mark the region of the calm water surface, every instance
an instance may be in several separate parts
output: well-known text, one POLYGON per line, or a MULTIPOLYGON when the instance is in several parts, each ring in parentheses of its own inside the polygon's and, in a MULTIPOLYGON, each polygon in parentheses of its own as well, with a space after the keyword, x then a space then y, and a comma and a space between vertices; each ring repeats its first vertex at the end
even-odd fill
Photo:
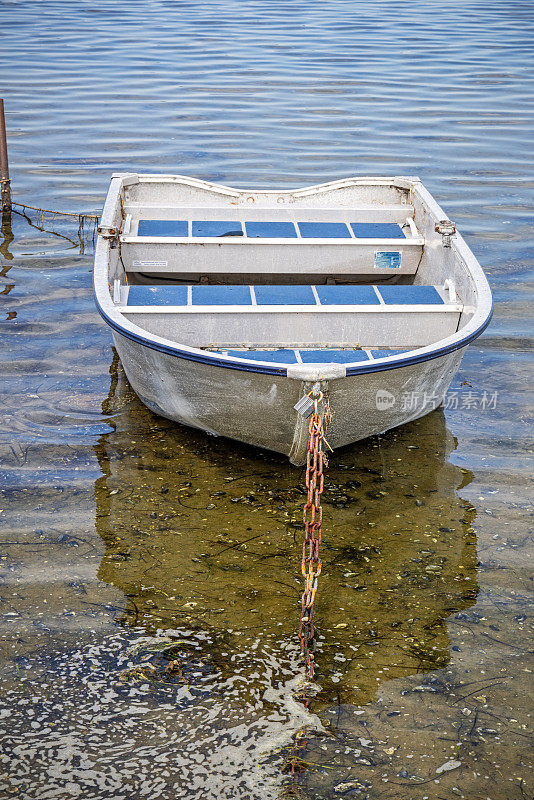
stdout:
POLYGON ((1 796, 40 800, 175 798, 319 798, 519 800, 530 797, 532 664, 528 659, 531 445, 527 434, 531 413, 533 113, 533 5, 528 2, 300 2, 85 2, 0 0, 1 52, 14 195, 20 203, 79 212, 99 210, 112 170, 177 172, 239 186, 299 186, 349 175, 418 174, 462 230, 490 277, 497 305, 493 324, 467 353, 455 382, 456 401, 411 425, 334 454, 325 488, 323 566, 317 609, 319 640, 314 697, 302 702, 303 675, 297 639, 303 474, 280 457, 204 436, 158 418, 142 406, 130 389, 90 296, 91 242, 77 243, 76 224, 46 219, 43 232, 16 214, 0 248, 3 353, 1 395, 1 559, 0 654, 1 796))

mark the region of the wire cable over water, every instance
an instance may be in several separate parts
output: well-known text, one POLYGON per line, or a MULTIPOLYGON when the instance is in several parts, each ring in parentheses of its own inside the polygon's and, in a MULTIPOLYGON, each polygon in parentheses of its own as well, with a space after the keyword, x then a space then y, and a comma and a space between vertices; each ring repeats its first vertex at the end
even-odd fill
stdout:
POLYGON ((28 222, 33 227, 64 239, 83 249, 84 244, 88 242, 94 245, 97 231, 97 226, 100 216, 92 213, 67 212, 41 208, 13 201, 12 206, 13 212, 25 218, 28 222), (78 223, 77 235, 78 241, 54 229, 54 223, 57 217, 71 218, 78 223))

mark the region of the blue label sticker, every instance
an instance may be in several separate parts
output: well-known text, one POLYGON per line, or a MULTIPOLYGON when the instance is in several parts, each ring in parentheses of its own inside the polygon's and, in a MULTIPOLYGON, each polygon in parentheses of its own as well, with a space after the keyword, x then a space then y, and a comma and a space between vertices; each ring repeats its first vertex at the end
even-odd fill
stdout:
POLYGON ((374 269, 399 269, 401 266, 401 253, 397 251, 392 252, 378 251, 374 253, 374 269))

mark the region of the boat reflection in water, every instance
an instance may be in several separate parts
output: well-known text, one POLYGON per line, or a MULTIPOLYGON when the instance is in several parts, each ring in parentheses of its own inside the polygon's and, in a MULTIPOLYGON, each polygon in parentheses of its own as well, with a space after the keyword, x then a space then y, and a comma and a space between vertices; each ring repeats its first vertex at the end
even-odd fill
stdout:
MULTIPOLYGON (((267 687, 302 669, 297 638, 301 590, 300 561, 302 540, 303 470, 289 466, 283 457, 201 434, 155 416, 136 398, 116 358, 111 368, 112 386, 103 411, 115 417, 116 431, 102 436, 95 449, 103 475, 95 483, 98 531, 106 546, 98 577, 123 592, 127 601, 118 622, 150 636, 158 631, 179 639, 196 664, 199 660, 217 682, 237 690, 262 697, 267 687)), ((332 457, 325 482, 322 556, 323 566, 316 603, 317 640, 316 675, 324 701, 365 702, 371 699, 382 681, 443 667, 450 659, 450 645, 445 622, 448 616, 473 604, 477 595, 475 509, 457 493, 473 479, 471 473, 447 461, 456 444, 439 409, 428 416, 383 436, 341 450, 332 457)))

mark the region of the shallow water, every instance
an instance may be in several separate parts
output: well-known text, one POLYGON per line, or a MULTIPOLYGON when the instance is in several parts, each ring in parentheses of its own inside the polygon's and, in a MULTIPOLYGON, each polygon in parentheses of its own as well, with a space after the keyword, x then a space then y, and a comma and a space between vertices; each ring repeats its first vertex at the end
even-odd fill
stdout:
POLYGON ((532 671, 527 628, 531 597, 530 386, 532 228, 533 6, 522 2, 411 3, 193 2, 32 3, 0 1, 3 75, 14 195, 19 203, 78 212, 99 210, 111 171, 179 172, 239 186, 302 186, 352 174, 418 174, 461 229, 489 275, 497 304, 493 323, 466 355, 454 384, 458 399, 416 423, 338 452, 331 458, 324 498, 323 571, 316 608, 319 636, 314 697, 304 699, 298 636, 303 473, 281 458, 175 426, 144 409, 130 389, 90 296, 91 236, 77 243, 77 223, 47 219, 43 232, 16 215, 0 246, 3 314, 1 466, 0 724, 2 728, 2 796, 44 800, 123 798, 387 798, 497 800, 529 797, 532 671))

